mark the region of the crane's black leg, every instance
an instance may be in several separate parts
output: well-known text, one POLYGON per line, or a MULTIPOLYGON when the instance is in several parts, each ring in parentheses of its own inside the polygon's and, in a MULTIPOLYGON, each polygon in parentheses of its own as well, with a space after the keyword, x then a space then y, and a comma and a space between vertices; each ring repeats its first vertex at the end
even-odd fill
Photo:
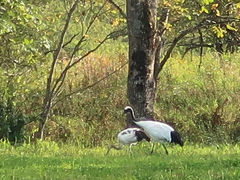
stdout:
POLYGON ((154 147, 155 143, 152 143, 152 148, 150 154, 152 154, 154 150, 154 147))
POLYGON ((129 147, 129 153, 132 154, 132 150, 131 147, 132 149, 132 144, 130 144, 129 147))
POLYGON ((121 150, 122 149, 122 145, 121 145, 118 147, 114 145, 109 145, 108 149, 105 155, 107 155, 113 147, 114 149, 118 150, 121 150))
POLYGON ((111 147, 109 146, 107 151, 105 155, 109 155, 108 154, 111 149, 111 147))
POLYGON ((168 152, 166 146, 163 144, 162 144, 164 148, 167 155, 168 155, 168 152))

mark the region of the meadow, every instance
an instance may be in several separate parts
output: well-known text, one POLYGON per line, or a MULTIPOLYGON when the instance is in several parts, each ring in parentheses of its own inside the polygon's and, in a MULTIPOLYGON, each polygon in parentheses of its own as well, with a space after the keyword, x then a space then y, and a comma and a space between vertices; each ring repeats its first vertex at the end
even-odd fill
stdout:
POLYGON ((128 179, 126 180, 139 179, 145 180, 148 179, 154 180, 161 179, 198 179, 240 179, 240 159, 239 155, 240 151, 240 146, 227 144, 223 145, 195 145, 187 144, 182 148, 178 146, 172 146, 168 145, 169 155, 166 155, 161 145, 158 145, 154 154, 149 154, 150 144, 145 142, 133 147, 131 155, 127 150, 127 147, 120 151, 112 150, 106 157, 106 147, 82 148, 75 145, 60 144, 45 141, 32 144, 25 144, 21 146, 12 146, 6 142, 0 142, 0 180, 17 179, 27 179, 31 180, 38 179, 77 179, 82 180, 87 179, 91 180, 98 179, 128 179))

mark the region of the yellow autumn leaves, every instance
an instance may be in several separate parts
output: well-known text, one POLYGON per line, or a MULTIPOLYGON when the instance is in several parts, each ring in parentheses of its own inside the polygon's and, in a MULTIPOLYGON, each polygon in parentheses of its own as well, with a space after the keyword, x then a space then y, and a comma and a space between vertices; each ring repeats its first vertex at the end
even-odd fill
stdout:
POLYGON ((213 26, 212 28, 213 32, 217 35, 218 38, 223 38, 224 36, 227 32, 227 30, 234 31, 238 31, 238 29, 234 27, 229 24, 228 24, 224 27, 226 28, 221 27, 220 25, 216 26, 213 26))
POLYGON ((112 20, 111 24, 114 28, 115 27, 121 24, 122 23, 126 23, 126 19, 122 18, 116 18, 112 20))

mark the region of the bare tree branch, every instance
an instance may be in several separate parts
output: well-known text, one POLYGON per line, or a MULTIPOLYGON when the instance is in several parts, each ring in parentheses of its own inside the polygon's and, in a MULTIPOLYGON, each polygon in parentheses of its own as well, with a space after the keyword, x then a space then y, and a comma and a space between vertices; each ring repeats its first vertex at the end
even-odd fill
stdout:
POLYGON ((121 8, 112 0, 106 0, 115 7, 119 12, 122 16, 123 17, 126 19, 127 19, 127 16, 121 8))
POLYGON ((78 63, 83 59, 89 55, 91 53, 95 51, 108 39, 110 38, 107 35, 96 47, 89 51, 81 57, 76 60, 71 64, 68 64, 62 72, 60 76, 57 79, 53 88, 54 92, 54 97, 57 97, 55 96, 59 93, 60 87, 61 89, 63 82, 64 84, 64 80, 69 69, 71 68, 78 63))
POLYGON ((99 43, 96 47, 89 51, 81 57, 76 60, 72 63, 73 59, 74 61, 74 56, 79 49, 78 49, 81 44, 85 38, 85 34, 87 34, 92 26, 96 19, 99 15, 101 11, 106 4, 107 1, 106 0, 103 4, 95 14, 89 24, 84 34, 80 40, 79 40, 72 53, 70 60, 65 68, 57 79, 52 89, 52 98, 55 99, 60 92, 65 79, 68 71, 71 68, 76 64, 86 57, 91 53, 97 50, 105 41, 114 37, 119 36, 119 35, 122 30, 113 32, 109 34, 101 41, 99 43))
POLYGON ((79 33, 77 33, 73 35, 68 42, 67 42, 61 47, 64 48, 65 47, 73 41, 73 39, 79 35, 79 33))
POLYGON ((53 73, 55 68, 58 57, 61 50, 64 42, 64 38, 66 34, 67 30, 68 29, 71 17, 79 2, 79 0, 76 0, 72 7, 68 13, 65 25, 61 34, 59 43, 57 48, 55 52, 54 51, 53 59, 51 67, 48 78, 47 83, 46 93, 45 97, 45 101, 44 105, 45 107, 48 103, 48 106, 51 106, 51 100, 53 92, 53 90, 51 93, 51 86, 53 77, 53 73))
POLYGON ((96 47, 89 51, 79 58, 75 59, 75 61, 71 64, 70 64, 67 66, 65 68, 62 72, 58 79, 57 80, 53 88, 53 89, 57 89, 54 92, 54 96, 55 98, 57 94, 58 94, 61 87, 64 82, 64 79, 68 70, 70 69, 93 52, 95 52, 103 43, 109 39, 111 39, 117 36, 120 36, 122 31, 124 30, 118 30, 120 31, 116 31, 109 34, 101 41, 100 41, 98 45, 96 45, 96 47), (61 82, 60 85, 57 83, 61 82))
POLYGON ((169 15, 170 10, 168 8, 164 8, 162 12, 160 21, 158 23, 158 34, 157 32, 158 39, 156 47, 157 45, 157 47, 155 55, 154 70, 154 77, 156 78, 158 75, 159 59, 160 58, 162 57, 163 48, 164 44, 163 35, 165 33, 166 29, 166 24, 168 23, 169 15))
POLYGON ((163 59, 160 63, 157 71, 157 74, 159 74, 159 73, 162 69, 165 64, 169 58, 173 50, 179 41, 186 35, 199 28, 203 26, 203 22, 205 21, 203 21, 201 22, 195 26, 181 32, 173 41, 171 45, 168 49, 163 59))
POLYGON ((86 90, 91 88, 95 86, 101 82, 108 78, 114 74, 118 72, 129 63, 127 62, 126 62, 123 64, 118 68, 112 72, 111 72, 102 78, 91 84, 86 87, 78 89, 66 95, 62 98, 57 101, 53 104, 53 107, 58 103, 73 95, 78 93, 82 93, 86 90))
MULTIPOLYGON (((66 47, 66 46, 72 42, 74 38, 78 36, 80 33, 76 33, 78 34, 75 34, 71 37, 69 41, 62 45, 62 48, 66 47)), ((49 54, 48 53, 56 51, 56 49, 54 49, 44 52, 45 55, 49 54)))
POLYGON ((198 67, 200 70, 202 63, 203 49, 203 37, 202 33, 200 29, 198 29, 200 44, 200 58, 198 67))
POLYGON ((203 44, 205 43, 201 44, 195 44, 191 43, 193 44, 189 44, 179 45, 182 46, 187 46, 187 49, 186 47, 184 54, 183 52, 182 58, 186 57, 185 56, 188 52, 188 51, 199 48, 202 46, 203 47, 212 48, 215 46, 212 44, 203 44))
POLYGON ((224 17, 225 18, 220 17, 217 19, 204 19, 199 23, 192 27, 183 31, 175 38, 174 39, 167 51, 162 61, 161 61, 157 70, 157 75, 161 71, 163 67, 169 58, 173 50, 179 41, 188 34, 201 28, 206 26, 210 26, 218 24, 224 24, 226 23, 240 21, 235 18, 228 17, 230 18, 224 17))
MULTIPOLYGON (((75 47, 73 51, 71 57, 71 61, 72 59, 76 53, 79 49, 79 47, 85 38, 86 35, 89 31, 96 19, 99 15, 101 11, 104 7, 106 4, 106 0, 103 4, 95 14, 89 24, 85 32, 84 33, 84 34, 78 42, 75 47)), ((71 64, 71 62, 68 63, 71 64)))
POLYGON ((67 31, 69 27, 69 25, 72 15, 76 8, 79 2, 79 0, 75 0, 75 1, 72 6, 67 15, 67 19, 66 19, 64 27, 61 33, 60 38, 56 51, 54 51, 52 64, 51 65, 48 78, 47 81, 47 85, 44 100, 43 105, 43 109, 41 114, 41 118, 39 122, 39 126, 38 133, 40 136, 41 141, 43 138, 43 132, 45 125, 46 122, 48 118, 50 110, 51 110, 52 102, 54 98, 54 89, 51 89, 51 87, 53 79, 54 72, 56 65, 57 60, 64 43, 64 39, 67 31))
POLYGON ((158 21, 159 25, 159 33, 160 37, 163 35, 166 30, 166 25, 168 22, 169 17, 170 13, 170 9, 168 8, 164 8, 162 11, 161 18, 159 22, 158 21))
MULTIPOLYGON (((99 15, 101 11, 106 4, 106 0, 103 4, 95 14, 89 24, 84 34, 80 39, 76 45, 75 46, 69 61, 67 65, 59 77, 56 81, 54 85, 52 90, 53 96, 54 99, 60 92, 65 79, 68 71, 72 66, 72 62, 75 55, 79 49, 79 47, 84 40, 85 38, 85 34, 87 34, 92 26, 96 19, 99 15)), ((98 47, 99 47, 105 42, 101 42, 98 47)), ((94 51, 90 51, 88 52, 92 52, 94 51)), ((73 63, 73 65, 75 64, 77 63, 73 63)))

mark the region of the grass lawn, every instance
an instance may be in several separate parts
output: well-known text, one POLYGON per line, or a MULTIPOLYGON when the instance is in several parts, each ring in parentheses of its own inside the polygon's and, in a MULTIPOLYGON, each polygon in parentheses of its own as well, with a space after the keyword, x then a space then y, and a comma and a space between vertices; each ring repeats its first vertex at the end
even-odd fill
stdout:
POLYGON ((155 152, 151 155, 149 154, 150 146, 146 143, 133 147, 131 156, 126 150, 119 151, 113 150, 105 157, 106 148, 99 148, 85 149, 70 145, 59 145, 49 142, 40 142, 34 145, 30 145, 26 144, 18 147, 13 147, 3 141, 0 145, 0 180, 9 179, 57 179, 71 180, 77 179, 81 180, 88 179, 124 179, 128 180, 135 179, 140 179, 144 180, 151 179, 155 180, 160 179, 195 179, 227 179, 240 179, 240 146, 236 145, 203 146, 195 145, 186 145, 183 149, 178 146, 168 146, 169 155, 165 155, 163 147, 158 145, 155 152))

